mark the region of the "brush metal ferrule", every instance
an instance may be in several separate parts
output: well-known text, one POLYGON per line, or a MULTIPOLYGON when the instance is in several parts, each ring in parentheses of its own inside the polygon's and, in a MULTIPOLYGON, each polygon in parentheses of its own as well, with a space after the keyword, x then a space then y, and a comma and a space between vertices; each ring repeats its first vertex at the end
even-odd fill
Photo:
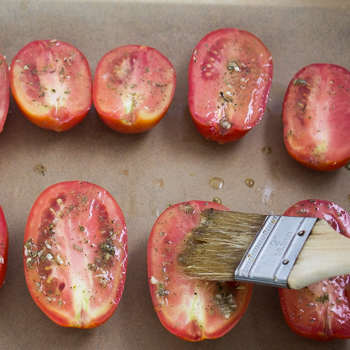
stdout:
POLYGON ((297 258, 311 231, 318 218, 278 216, 272 215, 267 217, 254 239, 251 243, 239 265, 235 271, 235 280, 245 282, 257 283, 277 287, 288 288, 287 280, 297 258))

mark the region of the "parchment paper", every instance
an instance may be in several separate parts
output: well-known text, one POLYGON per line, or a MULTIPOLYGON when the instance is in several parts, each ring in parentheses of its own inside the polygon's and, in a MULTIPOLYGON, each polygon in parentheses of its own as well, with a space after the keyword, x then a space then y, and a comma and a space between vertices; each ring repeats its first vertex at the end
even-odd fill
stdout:
POLYGON ((99 119, 93 107, 82 123, 69 131, 61 133, 43 130, 26 120, 11 97, 10 111, 3 131, 0 135, 0 201, 8 223, 10 238, 9 266, 5 284, 0 291, 0 349, 286 349, 350 349, 350 341, 338 341, 322 344, 299 337, 290 331, 283 318, 276 289, 256 286, 247 312, 235 328, 222 338, 194 344, 180 340, 163 328, 153 308, 147 282, 146 251, 148 237, 157 216, 171 204, 192 199, 211 200, 218 196, 226 206, 238 211, 280 214, 298 200, 316 198, 331 200, 350 212, 350 171, 345 168, 329 173, 319 173, 305 168, 290 158, 283 144, 281 110, 285 90, 294 73, 308 64, 319 62, 338 64, 350 70, 350 3, 346 1, 160 1, 151 2, 129 1, 58 1, 25 0, 21 1, 0 1, 0 52, 5 55, 9 64, 16 53, 28 42, 39 39, 59 39, 70 43, 85 53, 93 73, 100 58, 111 49, 128 44, 140 44, 154 47, 171 59, 177 74, 177 86, 174 100, 167 114, 158 126, 143 135, 122 135, 108 129, 99 119), (100 327, 92 330, 65 329, 58 326, 45 316, 32 300, 25 284, 22 259, 23 233, 31 206, 42 191, 52 184, 68 180, 83 180, 93 182, 107 189, 119 203, 126 218, 129 236, 129 260, 125 290, 118 308, 109 321, 100 327), (274 77, 268 105, 262 121, 239 142, 222 145, 205 140, 196 130, 190 117, 187 100, 187 71, 191 52, 200 39, 209 32, 223 27, 234 27, 248 30, 260 38, 272 53, 274 64, 274 77), (218 190, 211 188, 209 182, 214 176, 224 180, 224 186, 218 190), (38 163, 48 168, 45 177, 33 169, 38 163), (255 181, 252 189, 245 184, 247 177, 255 181), (273 150, 269 155, 261 151, 267 145, 273 150))

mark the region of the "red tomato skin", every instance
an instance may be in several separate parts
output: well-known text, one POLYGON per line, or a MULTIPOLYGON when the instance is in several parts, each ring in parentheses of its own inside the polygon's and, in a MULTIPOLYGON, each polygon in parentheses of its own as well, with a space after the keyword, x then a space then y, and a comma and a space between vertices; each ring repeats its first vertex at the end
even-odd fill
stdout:
POLYGON ((4 57, 0 54, 0 133, 2 132, 4 124, 6 120, 8 112, 9 107, 10 91, 10 84, 9 79, 8 66, 4 57))
POLYGON ((203 209, 212 208, 223 210, 229 210, 218 203, 199 201, 190 201, 173 205, 164 211, 159 217, 153 227, 148 244, 147 257, 149 286, 155 310, 163 326, 175 336, 187 341, 197 342, 206 339, 213 339, 221 337, 233 328, 241 318, 247 309, 252 294, 253 284, 233 282, 223 283, 219 286, 228 293, 232 293, 237 301, 237 307, 231 316, 226 318, 221 315, 212 299, 218 293, 216 289, 217 282, 208 282, 191 279, 177 271, 176 262, 181 246, 186 236, 194 226, 198 225, 200 221, 200 213, 203 209), (170 278, 165 278, 164 289, 169 289, 163 300, 159 292, 160 286, 159 282, 164 274, 168 274, 170 278), (194 309, 198 307, 198 312, 189 317, 190 310, 194 309), (173 245, 175 248, 174 253, 170 252, 173 245), (160 257, 162 262, 158 261, 160 257))
POLYGON ((0 205, 0 255, 1 259, 0 266, 0 289, 5 282, 5 278, 8 264, 8 254, 9 240, 7 224, 5 218, 2 207, 0 205))
POLYGON ((100 60, 96 68, 94 79, 93 98, 95 108, 102 121, 111 129, 121 133, 129 134, 133 134, 145 132, 156 126, 162 119, 170 106, 175 92, 176 80, 176 74, 173 66, 169 59, 155 49, 151 47, 136 45, 127 45, 112 50, 103 56, 100 60), (139 86, 148 81, 148 87, 152 86, 152 91, 147 91, 145 87, 139 90, 146 104, 153 103, 159 100, 158 105, 151 117, 146 116, 148 112, 141 108, 143 103, 136 99, 140 108, 135 108, 131 111, 126 112, 122 102, 122 98, 117 97, 128 93, 131 95, 138 92, 139 86), (115 67, 122 66, 125 61, 128 65, 128 73, 115 71, 115 67), (148 75, 154 70, 160 73, 153 79, 161 79, 153 81, 148 75), (105 76, 109 74, 107 82, 105 76))
MULTIPOLYGON (((280 300, 284 317, 289 327, 297 334, 304 337, 323 342, 335 339, 350 339, 350 275, 338 276, 332 279, 321 281, 304 288, 300 291, 287 289, 279 289, 280 300), (317 300, 317 292, 328 293, 326 298, 317 300)), ((304 200, 297 203, 287 210, 283 215, 294 216, 317 217, 327 220, 333 229, 350 238, 350 215, 344 209, 333 203, 328 201, 315 199, 317 200, 304 200)))
POLYGON ((265 45, 254 35, 246 31, 233 28, 224 28, 209 33, 199 42, 192 54, 189 66, 189 105, 192 118, 197 129, 206 139, 224 143, 235 141, 241 138, 250 130, 259 123, 265 111, 273 76, 273 64, 271 54, 265 45), (239 47, 233 49, 235 53, 227 53, 223 50, 231 45, 243 46, 246 56, 240 53, 239 47), (239 83, 241 87, 234 86, 238 81, 229 83, 228 77, 233 73, 239 75, 239 83), (240 68, 228 65, 231 60, 241 64, 240 68), (225 125, 219 121, 226 117, 225 125), (243 96, 243 89, 247 91, 243 96), (233 108, 231 103, 236 103, 233 108))
POLYGON ((349 107, 350 93, 350 72, 341 66, 330 64, 317 63, 305 67, 298 71, 290 82, 285 95, 282 109, 284 142, 289 155, 307 168, 324 172, 336 170, 347 164, 350 160, 350 146, 348 140, 348 135, 350 131, 350 111, 349 107), (307 81, 307 84, 297 83, 299 81, 307 81))
MULTIPOLYGON (((42 192, 35 202, 29 215, 25 231, 24 240, 25 245, 23 250, 25 277, 29 291, 34 301, 43 312, 54 322, 58 325, 64 327, 87 329, 98 327, 107 321, 112 315, 116 309, 120 301, 124 289, 128 256, 127 253, 127 231, 124 217, 122 212, 116 201, 106 190, 99 186, 91 183, 79 181, 69 181, 52 185, 42 192), (116 271, 119 275, 114 274, 109 276, 112 280, 118 280, 118 285, 114 286, 108 284, 102 289, 103 295, 99 295, 100 291, 93 291, 89 299, 98 306, 102 303, 104 308, 102 312, 95 315, 86 322, 77 323, 77 320, 71 316, 74 304, 72 300, 64 301, 62 305, 67 305, 70 310, 65 314, 65 310, 61 311, 56 302, 43 302, 45 291, 39 291, 32 274, 33 269, 28 268, 26 248, 26 243, 31 239, 40 238, 43 233, 39 234, 37 232, 42 231, 45 226, 41 220, 45 220, 50 206, 54 207, 52 199, 58 197, 63 198, 73 193, 77 193, 89 203, 91 199, 88 193, 96 193, 99 195, 92 199, 92 203, 89 208, 90 212, 93 210, 93 206, 101 208, 107 207, 101 213, 99 223, 112 217, 121 230, 118 240, 117 245, 121 247, 117 260, 114 260, 112 267, 119 263, 120 267, 116 271), (113 294, 108 298, 109 292, 113 294), (37 225, 41 222, 40 226, 37 225)), ((79 284, 79 282, 73 280, 73 285, 69 285, 63 289, 70 290, 75 288, 74 284, 79 284)), ((73 262, 67 265, 78 266, 83 265, 83 261, 73 262)), ((86 221, 86 230, 89 225, 93 230, 95 223, 86 221)), ((95 237, 102 234, 97 230, 92 232, 95 237)), ((73 240, 72 236, 66 236, 63 240, 73 240)), ((63 213, 63 217, 68 214, 69 209, 63 213)), ((65 277, 69 277, 70 271, 67 271, 65 277)), ((84 243, 96 242, 92 239, 84 243)), ((81 268, 79 273, 88 270, 81 268)), ((90 214, 90 219, 93 220, 93 215, 90 214)), ((96 244, 94 249, 99 250, 96 244)), ((36 268, 36 276, 39 270, 36 268)))
POLYGON ((29 43, 20 50, 13 59, 10 71, 10 83, 13 96, 20 110, 26 118, 39 127, 59 132, 68 130, 80 123, 86 116, 92 105, 92 78, 89 64, 85 56, 75 47, 65 42, 57 40, 38 40, 29 43), (56 105, 52 103, 53 96, 57 97, 56 101, 69 101, 56 105), (59 91, 61 82, 66 91, 59 91), (38 86, 37 90, 30 90, 30 86, 38 86), (40 79, 45 79, 42 83, 40 79), (48 103, 47 98, 51 99, 48 103))

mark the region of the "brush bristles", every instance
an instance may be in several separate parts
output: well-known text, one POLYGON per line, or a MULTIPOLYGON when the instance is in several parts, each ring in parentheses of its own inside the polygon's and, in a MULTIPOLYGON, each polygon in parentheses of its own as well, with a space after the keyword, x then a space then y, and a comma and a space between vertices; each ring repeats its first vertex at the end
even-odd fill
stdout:
POLYGON ((265 220, 266 216, 258 214, 250 214, 226 211, 222 211, 211 209, 207 209, 202 214, 201 224, 193 229, 185 243, 184 248, 179 256, 178 260, 180 268, 185 274, 194 278, 215 281, 230 281, 234 279, 234 273, 254 237, 265 220))

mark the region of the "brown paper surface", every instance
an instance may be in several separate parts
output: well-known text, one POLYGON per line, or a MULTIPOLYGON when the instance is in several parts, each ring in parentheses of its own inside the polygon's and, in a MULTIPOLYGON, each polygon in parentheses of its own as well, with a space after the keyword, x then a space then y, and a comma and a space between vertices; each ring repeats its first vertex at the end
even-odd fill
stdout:
POLYGON ((84 121, 69 131, 58 133, 38 128, 23 116, 12 98, 8 118, 0 138, 0 201, 6 216, 10 237, 9 265, 5 284, 0 291, 0 349, 223 349, 350 349, 350 341, 335 341, 325 344, 302 338, 290 331, 283 318, 276 289, 256 286, 247 312, 235 328, 222 338, 193 344, 180 340, 163 328, 154 310, 148 287, 146 260, 146 249, 149 234, 158 215, 171 204, 192 199, 211 200, 218 196, 226 206, 237 211, 280 214, 298 200, 316 198, 331 200, 350 212, 350 171, 345 168, 329 173, 319 173, 305 168, 290 158, 283 143, 281 111, 285 90, 295 72, 308 64, 322 62, 337 64, 350 70, 350 3, 346 1, 192 1, 157 1, 153 2, 129 1, 54 1, 25 0, 21 1, 0 1, 0 50, 10 64, 13 57, 28 42, 39 39, 58 39, 71 43, 86 55, 93 73, 100 58, 109 51, 119 46, 130 44, 141 44, 156 48, 170 59, 177 73, 177 85, 174 99, 168 112, 159 125, 147 133, 138 135, 121 135, 107 128, 99 119, 93 107, 84 121), (67 329, 57 326, 36 306, 28 292, 24 277, 22 257, 23 235, 28 215, 34 201, 43 190, 54 183, 68 180, 83 180, 93 182, 107 189, 119 203, 127 222, 129 238, 129 260, 125 290, 119 306, 110 320, 98 328, 90 330, 67 329), (187 69, 192 50, 202 37, 213 30, 225 27, 234 27, 248 30, 260 38, 270 50, 274 63, 274 78, 266 111, 261 122, 242 139, 234 143, 221 145, 205 140, 196 130, 190 116, 187 99, 187 69), (223 179, 225 185, 219 190, 212 189, 208 183, 214 176, 223 179), (38 163, 48 168, 45 177, 33 170, 38 163), (248 177, 256 182, 251 189, 244 183, 248 177), (266 146, 272 147, 272 154, 264 154, 261 149, 266 146))

